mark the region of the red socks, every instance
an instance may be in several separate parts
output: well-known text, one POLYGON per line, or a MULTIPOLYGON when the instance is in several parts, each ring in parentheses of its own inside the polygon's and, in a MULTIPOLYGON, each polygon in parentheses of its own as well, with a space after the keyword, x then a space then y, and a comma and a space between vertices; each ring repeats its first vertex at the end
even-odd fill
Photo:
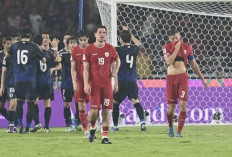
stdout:
POLYGON ((178 120, 178 129, 177 133, 181 133, 183 127, 185 122, 186 116, 186 112, 180 112, 178 120))
POLYGON ((167 112, 166 114, 169 125, 169 127, 173 127, 173 116, 174 118, 173 114, 169 115, 167 112))
POLYGON ((109 127, 102 127, 102 132, 103 130, 102 135, 102 137, 107 137, 108 135, 108 133, 109 127))
MULTIPOLYGON (((85 110, 79 110, 79 117, 83 128, 85 132, 86 131, 88 130, 88 126, 87 117, 85 110)), ((95 127, 95 123, 94 122, 94 127, 92 127, 92 123, 91 122, 91 127, 94 128, 95 127)))

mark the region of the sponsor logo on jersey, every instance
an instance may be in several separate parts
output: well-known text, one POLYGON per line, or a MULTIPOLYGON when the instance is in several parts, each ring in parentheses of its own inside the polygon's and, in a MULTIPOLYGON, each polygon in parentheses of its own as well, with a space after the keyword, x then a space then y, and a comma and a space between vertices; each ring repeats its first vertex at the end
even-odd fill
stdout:
POLYGON ((108 57, 109 57, 109 52, 105 52, 105 56, 108 57))
POLYGON ((93 54, 91 55, 97 55, 97 53, 93 54))

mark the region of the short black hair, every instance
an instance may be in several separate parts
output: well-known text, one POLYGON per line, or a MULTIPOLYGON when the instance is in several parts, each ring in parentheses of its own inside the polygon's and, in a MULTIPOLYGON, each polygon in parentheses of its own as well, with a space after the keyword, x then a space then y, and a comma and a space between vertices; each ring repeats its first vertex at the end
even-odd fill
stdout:
POLYGON ((33 38, 33 42, 38 45, 41 46, 43 42, 43 39, 41 35, 35 35, 33 38))
POLYGON ((8 41, 11 41, 13 39, 11 37, 7 36, 2 39, 2 44, 5 44, 7 40, 8 41))
POLYGON ((82 30, 78 32, 78 38, 86 36, 88 39, 89 37, 89 35, 87 31, 83 30, 82 30))
POLYGON ((72 34, 68 32, 67 32, 63 34, 63 36, 68 35, 72 36, 72 34))
POLYGON ((97 27, 95 31, 95 34, 97 32, 99 28, 102 28, 106 30, 107 33, 107 29, 106 26, 100 25, 98 26, 97 27))
POLYGON ((66 44, 68 45, 71 40, 75 40, 77 43, 77 38, 73 36, 72 35, 69 39, 68 37, 66 44))
POLYGON ((124 43, 130 43, 131 41, 131 35, 129 31, 127 30, 122 30, 120 33, 120 37, 124 43))
POLYGON ((167 32, 168 36, 176 35, 174 34, 178 33, 180 32, 176 29, 176 28, 172 28, 167 32))
POLYGON ((43 31, 41 34, 41 35, 46 34, 48 34, 50 36, 49 32, 47 31, 43 31))
POLYGON ((31 32, 29 28, 25 27, 23 28, 22 28, 20 32, 21 38, 30 38, 31 34, 31 32))

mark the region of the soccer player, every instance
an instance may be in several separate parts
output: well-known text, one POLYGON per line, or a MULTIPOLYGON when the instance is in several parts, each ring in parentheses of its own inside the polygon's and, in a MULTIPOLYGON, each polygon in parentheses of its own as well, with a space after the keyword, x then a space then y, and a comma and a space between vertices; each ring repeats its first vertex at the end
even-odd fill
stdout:
MULTIPOLYGON (((4 48, 1 52, 0 50, 0 73, 2 76, 2 69, 4 60, 5 54, 7 54, 11 45, 12 41, 10 40, 13 40, 9 37, 5 37, 5 39, 4 37, 2 41, 3 47, 4 48)), ((5 119, 9 120, 8 119, 8 113, 6 108, 5 107, 5 103, 7 98, 7 94, 5 91, 0 97, 0 111, 1 115, 5 117, 5 119)))
POLYGON ((169 125, 169 136, 174 138, 173 122, 174 110, 177 103, 178 98, 179 99, 180 107, 180 112, 178 120, 178 129, 176 135, 176 137, 182 137, 182 136, 181 132, 185 122, 186 116, 186 107, 188 96, 188 76, 186 72, 187 60, 188 60, 195 73, 200 77, 202 81, 205 88, 207 87, 207 84, 202 75, 200 71, 199 67, 194 58, 192 48, 189 44, 185 43, 181 40, 181 36, 179 32, 175 29, 173 29, 168 32, 169 38, 171 42, 164 45, 163 47, 163 51, 165 62, 166 62, 168 67, 167 70, 167 76, 166 95, 166 99, 168 104, 167 117, 169 125))
MULTIPOLYGON (((26 119, 27 123, 26 124, 25 133, 29 133, 29 130, 33 115, 34 106, 34 102, 36 98, 36 62, 34 62, 38 59, 42 61, 45 64, 46 60, 43 53, 39 47, 35 44, 30 42, 31 33, 29 29, 27 28, 22 28, 21 33, 20 31, 22 41, 14 43, 11 47, 10 46, 9 53, 10 57, 13 57, 14 66, 15 84, 15 92, 18 100, 27 100, 27 107, 28 107, 26 119)), ((22 133, 23 131, 23 126, 21 121, 19 132, 22 133)), ((17 101, 17 105, 19 104, 17 101)))
MULTIPOLYGON (((74 48, 71 53, 72 56, 71 61, 71 70, 73 86, 75 102, 76 106, 76 109, 79 108, 79 116, 82 126, 84 130, 84 138, 88 138, 89 137, 88 124, 86 110, 86 102, 88 101, 88 97, 86 93, 84 92, 84 88, 83 69, 83 57, 85 48, 89 45, 88 42, 89 37, 87 32, 83 30, 81 31, 80 31, 78 35, 79 45, 74 48)), ((76 111, 77 113, 78 111, 78 110, 76 111)))
MULTIPOLYGON (((37 66, 37 81, 36 79, 37 87, 37 91, 38 97, 36 100, 35 104, 38 104, 38 99, 43 99, 45 109, 44 116, 45 121, 44 132, 50 132, 49 126, 51 114, 51 100, 53 97, 53 86, 52 88, 53 79, 51 75, 50 74, 50 70, 55 62, 59 62, 62 60, 61 59, 58 55, 58 46, 59 40, 55 38, 52 40, 51 44, 54 51, 54 54, 53 52, 49 50, 49 46, 46 45, 49 45, 44 43, 49 43, 49 38, 43 37, 39 35, 38 35, 34 37, 34 42, 39 45, 41 46, 43 52, 46 59, 46 63, 42 63, 41 60, 38 61, 37 66)), ((41 128, 41 124, 40 124, 38 115, 35 111, 35 125, 31 132, 35 132, 39 129, 41 128)))
MULTIPOLYGON (((57 66, 51 69, 51 71, 52 69, 51 74, 54 70, 56 74, 55 82, 55 86, 56 92, 59 92, 59 84, 58 83, 61 72, 60 69, 58 72, 57 69, 60 65, 58 65, 62 63, 59 63, 57 66)), ((59 51, 59 55, 64 52, 68 52, 69 50, 69 46, 68 48, 67 41, 69 37, 70 39, 71 35, 70 33, 65 33, 63 37, 63 40, 64 48, 59 51)))
POLYGON ((85 49, 83 58, 84 66, 84 89, 86 94, 89 94, 89 98, 91 107, 90 112, 90 124, 91 122, 90 131, 89 142, 93 142, 95 138, 96 126, 96 121, 99 115, 99 111, 102 105, 102 139, 101 144, 113 144, 108 138, 108 133, 110 122, 110 110, 113 106, 113 93, 111 81, 111 77, 113 76, 115 80, 114 89, 116 93, 118 91, 118 87, 117 72, 117 64, 119 64, 119 58, 115 49, 112 45, 105 43, 106 35, 107 30, 105 26, 98 26, 95 33, 96 42, 93 44, 91 44, 85 49), (110 71, 112 66, 112 72, 110 71))
POLYGON ((114 93, 114 102, 112 116, 113 114, 113 120, 114 126, 111 131, 113 132, 115 131, 119 131, 118 125, 119 111, 119 106, 124 99, 128 96, 128 97, 132 102, 134 106, 135 107, 141 123, 141 131, 145 131, 146 127, 144 117, 144 112, 143 108, 140 103, 138 94, 137 75, 136 63, 137 55, 138 55, 141 48, 141 43, 135 37, 131 35, 127 27, 123 25, 123 29, 120 33, 120 39, 121 47, 116 47, 116 51, 117 51, 121 61, 121 65, 118 73, 118 77, 119 91, 116 93, 114 93), (131 45, 131 40, 133 41, 135 45, 131 45))
POLYGON ((61 70, 62 68, 61 76, 62 80, 61 85, 61 90, 62 96, 64 103, 64 115, 66 126, 65 132, 66 131, 73 131, 73 128, 71 124, 72 123, 71 118, 71 113, 70 109, 72 101, 73 95, 73 88, 71 72, 71 52, 77 45, 77 41, 76 37, 71 37, 67 39, 67 44, 69 48, 69 50, 67 51, 60 52, 61 60, 61 65, 55 70, 61 70))
POLYGON ((9 106, 8 114, 9 126, 7 132, 10 133, 16 133, 18 132, 16 126, 17 128, 17 119, 15 111, 16 109, 17 101, 15 93, 15 82, 14 71, 14 67, 13 58, 11 57, 9 57, 8 52, 5 51, 5 56, 3 62, 2 72, 1 79, 1 84, 0 95, 5 94, 3 93, 4 91, 7 95, 7 98, 9 106))

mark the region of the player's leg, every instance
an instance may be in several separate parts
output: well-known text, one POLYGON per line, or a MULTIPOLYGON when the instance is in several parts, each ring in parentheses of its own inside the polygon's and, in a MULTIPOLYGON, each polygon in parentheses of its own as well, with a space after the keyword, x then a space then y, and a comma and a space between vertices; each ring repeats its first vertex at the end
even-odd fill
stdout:
POLYGON ((17 99, 16 114, 18 122, 19 129, 19 133, 22 133, 23 131, 23 125, 22 121, 23 115, 23 108, 24 100, 20 99, 17 99))
MULTIPOLYGON (((22 85, 24 86, 25 90, 24 96, 27 101, 27 106, 28 108, 26 118, 26 126, 24 134, 25 133, 30 133, 29 130, 34 114, 34 101, 35 101, 37 96, 36 89, 36 82, 23 82, 22 85)), ((16 91, 17 92, 17 88, 16 91)), ((17 93, 15 94, 17 95, 17 93)))
POLYGON ((141 131, 145 131, 146 129, 146 127, 144 115, 144 110, 139 100, 138 93, 138 88, 137 81, 130 81, 132 82, 128 82, 127 85, 128 97, 132 102, 134 106, 136 109, 136 111, 139 117, 141 126, 141 131))
POLYGON ((104 144, 113 144, 111 143, 113 142, 109 141, 108 136, 108 132, 110 124, 110 111, 113 107, 113 94, 111 82, 110 83, 105 85, 105 87, 101 89, 101 93, 100 91, 101 97, 100 97, 101 99, 100 104, 102 104, 102 139, 101 143, 104 144))
POLYGON ((51 99, 47 99, 43 101, 44 103, 45 112, 44 113, 45 124, 44 128, 44 132, 48 133, 49 132, 50 132, 49 126, 51 115, 52 110, 51 109, 51 99))
POLYGON ((64 112, 63 112, 65 120, 66 126, 65 132, 66 131, 73 131, 73 128, 71 124, 72 123, 71 118, 71 110, 70 110, 72 99, 72 91, 71 93, 69 89, 61 88, 63 101, 64 101, 64 112))
POLYGON ((113 120, 113 125, 114 125, 112 129, 111 128, 111 132, 119 131, 118 124, 119 114, 120 112, 119 107, 122 101, 126 98, 127 94, 127 90, 124 86, 126 85, 123 83, 119 82, 119 90, 116 94, 115 92, 113 96, 114 97, 113 106, 112 116, 113 120))
POLYGON ((9 124, 8 131, 6 132, 10 133, 14 133, 14 121, 16 114, 15 112, 16 108, 16 103, 17 103, 16 99, 11 99, 9 102, 8 118, 9 124))
POLYGON ((176 79, 175 75, 167 75, 166 93, 166 99, 168 106, 167 112, 166 115, 168 121, 169 129, 169 137, 174 137, 174 133, 173 122, 174 112, 177 101, 177 97, 178 93, 177 88, 176 82, 175 84, 176 79))
POLYGON ((95 86, 91 86, 91 92, 89 96, 90 104, 90 111, 89 115, 90 127, 90 131, 89 142, 93 142, 95 138, 95 134, 97 129, 96 123, 96 119, 97 120, 99 116, 100 104, 100 93, 99 93, 100 91, 98 86, 94 87, 95 86))
POLYGON ((34 108, 33 119, 35 123, 35 127, 34 125, 33 129, 30 130, 30 132, 34 133, 38 130, 42 128, 42 126, 39 120, 39 109, 38 104, 39 98, 36 98, 35 102, 34 100, 34 108))
POLYGON ((85 101, 83 102, 79 102, 79 107, 78 105, 79 109, 79 116, 84 132, 84 138, 88 138, 89 134, 88 129, 88 123, 87 119, 86 106, 86 102, 85 101))
POLYGON ((4 117, 6 117, 4 118, 8 120, 8 113, 6 108, 5 107, 5 101, 1 101, 0 104, 0 114, 4 117))
POLYGON ((188 76, 185 72, 184 74, 181 74, 181 79, 179 79, 180 81, 178 89, 179 98, 180 102, 180 113, 178 119, 178 128, 177 132, 176 137, 182 137, 181 132, 185 123, 186 115, 187 108, 186 110, 186 108, 188 96, 188 76))

